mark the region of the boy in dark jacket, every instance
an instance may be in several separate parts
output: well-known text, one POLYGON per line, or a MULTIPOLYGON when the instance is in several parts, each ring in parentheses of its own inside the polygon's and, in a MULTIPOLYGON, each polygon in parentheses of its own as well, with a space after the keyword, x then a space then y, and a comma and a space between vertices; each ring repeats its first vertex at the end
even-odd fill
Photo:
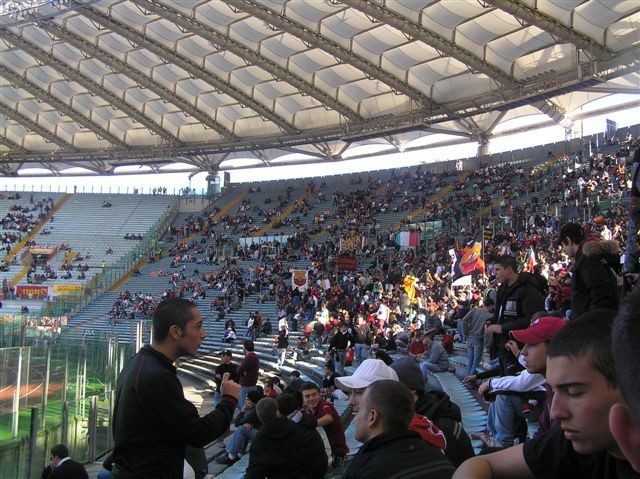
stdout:
POLYGON ((305 463, 306 453, 301 446, 304 442, 304 437, 301 428, 286 417, 278 415, 277 401, 272 398, 263 398, 256 406, 258 416, 264 425, 256 435, 250 450, 249 465, 246 471, 245 479, 288 479, 292 478, 311 479, 309 472, 309 465, 305 463))
MULTIPOLYGON (((431 391, 425 392, 425 382, 419 367, 413 359, 408 357, 404 357, 396 360, 390 367, 396 371, 400 382, 406 385, 410 390, 415 401, 415 411, 417 415, 424 416, 432 421, 444 434, 446 438, 445 454, 452 464, 456 467, 466 460, 474 456, 474 450, 468 435, 462 426, 462 419, 459 407, 451 401, 448 395, 438 391, 431 391)), ((415 430, 412 422, 410 429, 415 430)))
POLYGON ((564 226, 560 232, 559 239, 566 254, 574 260, 571 283, 572 295, 571 302, 572 318, 576 318, 591 310, 606 308, 616 310, 618 306, 618 284, 616 272, 620 267, 620 247, 617 241, 602 241, 594 237, 586 238, 582 227, 574 222, 564 226))
POLYGON ((278 415, 286 417, 298 425, 303 435, 304 442, 300 445, 302 450, 306 455, 305 463, 311 479, 319 479, 323 478, 329 464, 329 457, 331 457, 331 449, 326 434, 322 437, 320 432, 325 433, 323 429, 318 427, 317 421, 312 415, 302 413, 302 396, 297 390, 290 393, 284 393, 276 399, 278 407, 278 415))
POLYGON ((497 281, 500 285, 496 297, 493 324, 486 327, 486 332, 494 333, 493 338, 492 353, 500 359, 500 368, 498 372, 501 376, 514 374, 522 369, 513 354, 505 348, 506 343, 510 338, 508 333, 512 330, 526 329, 529 325, 533 314, 540 311, 544 311, 544 298, 534 283, 530 280, 529 273, 518 273, 518 266, 515 258, 505 255, 497 258, 494 262, 494 271, 497 281))

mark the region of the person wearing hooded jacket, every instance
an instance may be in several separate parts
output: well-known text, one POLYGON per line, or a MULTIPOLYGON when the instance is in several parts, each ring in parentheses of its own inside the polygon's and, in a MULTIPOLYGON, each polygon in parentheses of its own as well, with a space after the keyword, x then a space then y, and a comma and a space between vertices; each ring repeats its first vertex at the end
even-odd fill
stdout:
POLYGON ((571 300, 572 318, 576 318, 589 311, 597 309, 610 309, 617 310, 619 301, 619 294, 617 276, 615 270, 620 267, 620 247, 617 241, 612 240, 602 241, 594 237, 586 238, 584 231, 578 223, 569 223, 561 229, 559 239, 566 254, 574 260, 571 282, 572 296, 571 300))
POLYGON ((470 438, 462 426, 462 420, 460 408, 444 393, 439 391, 425 391, 425 382, 419 367, 411 357, 403 357, 396 360, 391 366, 396 372, 400 381, 408 387, 415 401, 415 412, 414 417, 410 425, 410 429, 420 433, 424 440, 422 416, 428 419, 445 435, 446 443, 443 449, 450 462, 456 467, 475 455, 470 438))
POLYGON ((506 255, 496 258, 494 262, 494 270, 499 286, 496 297, 493 324, 487 326, 485 331, 493 334, 492 348, 493 352, 500 360, 499 368, 495 373, 505 376, 514 374, 522 369, 513 355, 505 346, 509 338, 510 330, 526 329, 529 325, 533 314, 540 311, 544 311, 544 298, 528 272, 518 273, 516 258, 506 255))
POLYGON ((284 392, 276 398, 279 416, 285 416, 299 426, 303 436, 303 442, 300 446, 302 450, 306 455, 305 463, 308 467, 308 472, 311 479, 322 479, 328 468, 329 464, 329 460, 332 456, 331 452, 331 448, 326 434, 322 428, 318 426, 316 418, 308 414, 304 414, 302 410, 302 397, 299 391, 284 392))
POLYGON ((278 408, 276 400, 272 398, 263 398, 258 403, 256 407, 258 417, 263 424, 252 443, 249 453, 249 464, 246 470, 245 479, 288 479, 292 478, 303 479, 311 479, 306 453, 301 446, 304 442, 304 436, 301 428, 285 416, 278 415, 278 408))

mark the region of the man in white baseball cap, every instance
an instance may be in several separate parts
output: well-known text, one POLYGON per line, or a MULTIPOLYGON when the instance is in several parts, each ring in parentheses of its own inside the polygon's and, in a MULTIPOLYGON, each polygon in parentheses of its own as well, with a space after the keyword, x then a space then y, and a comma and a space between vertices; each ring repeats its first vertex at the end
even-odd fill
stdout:
POLYGON ((365 391, 368 386, 377 381, 384 380, 391 380, 398 381, 398 377, 395 371, 384 363, 381 359, 365 359, 362 363, 356 370, 353 375, 340 377, 335 379, 336 385, 342 390, 350 395, 350 404, 354 413, 358 412, 360 400, 365 391))
POLYGON ((422 437, 419 433, 409 430, 408 426, 414 411, 410 393, 407 387, 400 383, 396 372, 379 359, 365 359, 352 376, 335 378, 336 385, 344 391, 350 394, 350 404, 356 416, 354 420, 356 425, 355 438, 363 444, 351 462, 345 474, 345 478, 358 478, 371 477, 373 471, 384 471, 380 477, 392 477, 391 471, 395 473, 394 477, 403 477, 408 469, 428 472, 427 476, 442 479, 447 479, 452 476, 454 468, 441 449, 446 443, 442 435, 443 442, 437 446, 422 437), (406 416, 406 424, 392 424, 399 415, 393 408, 403 403, 405 398, 406 408, 400 406, 406 416))

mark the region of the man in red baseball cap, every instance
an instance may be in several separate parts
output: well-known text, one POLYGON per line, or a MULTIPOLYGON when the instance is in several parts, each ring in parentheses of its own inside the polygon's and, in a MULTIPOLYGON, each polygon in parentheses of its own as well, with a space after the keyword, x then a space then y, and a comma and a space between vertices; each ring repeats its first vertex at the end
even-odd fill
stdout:
POLYGON ((511 337, 520 343, 525 345, 521 352, 524 364, 528 372, 532 374, 540 374, 545 375, 546 371, 546 362, 547 344, 555 335, 558 331, 568 324, 563 318, 555 317, 542 317, 533 321, 527 329, 521 330, 514 330, 510 332, 511 337))
POLYGON ((554 317, 541 317, 534 320, 527 329, 510 331, 511 337, 524 345, 519 359, 526 368, 520 375, 499 377, 484 383, 480 386, 479 393, 488 398, 495 399, 489 410, 489 418, 487 425, 490 435, 477 435, 488 445, 494 447, 508 447, 513 445, 516 437, 516 425, 519 417, 524 417, 522 410, 527 398, 541 400, 544 394, 545 401, 543 410, 539 419, 541 432, 550 428, 551 424, 549 410, 551 404, 552 392, 545 380, 547 344, 559 330, 567 324, 562 318, 554 317))

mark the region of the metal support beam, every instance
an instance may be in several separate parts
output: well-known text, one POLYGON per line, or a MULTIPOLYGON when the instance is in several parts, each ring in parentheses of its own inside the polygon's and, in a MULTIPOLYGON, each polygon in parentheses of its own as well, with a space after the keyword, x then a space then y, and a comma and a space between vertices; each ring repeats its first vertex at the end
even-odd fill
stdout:
POLYGON ((507 111, 503 111, 498 113, 497 117, 494 119, 490 125, 484 132, 485 135, 491 134, 498 125, 502 120, 507 113, 507 111))
POLYGON ((19 123, 29 130, 41 136, 47 141, 55 144, 64 149, 68 149, 75 150, 76 148, 71 144, 55 135, 55 134, 13 109, 0 102, 0 113, 6 117, 19 123))
POLYGON ((0 136, 0 144, 2 144, 8 147, 17 152, 23 153, 27 151, 23 146, 12 140, 4 136, 0 136))
POLYGON ((387 85, 393 90, 409 97, 423 108, 428 108, 434 105, 430 98, 398 78, 386 72, 378 66, 316 32, 252 0, 225 0, 228 5, 263 21, 276 28, 292 35, 309 45, 321 49, 335 57, 337 60, 360 70, 368 77, 376 79, 387 85))
POLYGON ((0 75, 17 86, 25 90, 39 100, 48 104, 55 108, 62 114, 67 116, 80 125, 93 131, 99 138, 103 138, 114 145, 123 148, 128 146, 122 141, 100 126, 94 123, 89 119, 72 108, 66 103, 60 100, 45 90, 32 83, 23 76, 0 64, 0 75))
POLYGON ((532 105, 551 118, 555 122, 565 128, 570 128, 572 122, 567 118, 564 110, 553 102, 549 100, 542 100, 544 101, 533 102, 532 105))
POLYGON ((605 86, 601 87, 593 87, 587 88, 581 91, 593 93, 612 94, 631 94, 636 95, 640 94, 640 87, 627 87, 619 86, 621 87, 609 86, 605 86))
POLYGON ((12 163, 4 162, 4 161, 0 159, 0 174, 4 176, 17 176, 17 172, 21 165, 18 163, 12 163))
POLYGON ((161 137, 170 145, 179 145, 180 141, 170 133, 166 131, 159 125, 148 118, 138 110, 132 107, 119 97, 109 92, 96 82, 55 57, 51 52, 46 52, 30 42, 8 30, 1 31, 4 40, 21 49, 38 61, 41 64, 50 66, 64 76, 66 80, 76 82, 92 94, 101 97, 112 106, 125 113, 135 121, 143 125, 151 131, 161 137))
POLYGON ((379 3, 371 0, 341 0, 342 3, 364 13, 368 16, 393 27, 402 32, 407 36, 412 39, 421 41, 431 46, 440 52, 457 60, 474 70, 484 74, 501 84, 516 84, 515 79, 499 68, 483 60, 471 52, 422 25, 417 24, 379 3))
MULTIPOLYGON (((332 96, 317 88, 302 78, 264 56, 250 49, 226 35, 214 30, 209 26, 166 5, 154 0, 131 0, 137 5, 167 20, 185 30, 193 33, 216 45, 220 50, 229 51, 251 64, 256 65, 268 72, 281 81, 285 81, 302 93, 308 95, 327 107, 336 111, 346 118, 352 121, 359 121, 363 120, 357 113, 338 101, 332 96)), ((93 18, 87 13, 93 14, 95 9, 85 8, 81 12, 89 18, 93 18)), ((112 22, 109 26, 116 32, 113 20, 109 17, 112 22)), ((144 43, 145 48, 148 48, 148 44, 144 43)))
POLYGON ((562 24, 557 20, 545 14, 539 10, 531 7, 517 0, 485 0, 483 1, 513 15, 523 21, 536 26, 565 42, 575 45, 579 49, 584 51, 597 58, 608 58, 614 55, 612 51, 586 35, 562 24))
MULTIPOLYGON (((294 127, 283 118, 254 99, 249 95, 187 58, 166 47, 157 41, 106 15, 93 8, 87 7, 80 11, 84 16, 98 24, 122 36, 132 42, 143 47, 167 61, 177 65, 195 77, 200 79, 238 101, 242 105, 248 107, 264 118, 274 123, 284 131, 291 133, 295 131, 294 127)), ((177 14, 168 20, 186 30, 189 29, 180 24, 179 20, 181 16, 177 14)), ((140 2, 140 6, 151 11, 148 7, 153 6, 153 2, 140 2)))
POLYGON ((132 148, 120 151, 84 150, 78 153, 64 152, 43 153, 28 152, 24 154, 5 154, 4 158, 8 161, 22 163, 48 161, 73 162, 85 162, 91 160, 105 160, 119 166, 147 163, 171 163, 171 158, 194 155, 223 155, 233 152, 275 148, 280 149, 306 145, 339 141, 346 135, 359 135, 370 134, 376 131, 385 135, 385 126, 392 125, 397 129, 418 129, 426 125, 433 125, 493 111, 504 111, 522 104, 530 104, 572 91, 591 86, 637 71, 640 61, 636 56, 624 54, 609 61, 602 61, 592 64, 588 73, 577 79, 574 71, 556 75, 552 84, 546 78, 542 84, 532 80, 516 88, 503 88, 499 91, 449 103, 442 107, 376 118, 363 124, 348 124, 326 129, 305 131, 294 135, 285 135, 274 137, 253 137, 234 142, 217 142, 193 143, 169 146, 163 145, 132 148))
POLYGON ((203 124, 217 132, 224 138, 231 141, 236 137, 225 127, 194 106, 186 100, 154 81, 150 77, 103 50, 91 44, 79 36, 51 22, 41 22, 40 28, 74 46, 88 55, 97 59, 118 73, 129 77, 142 87, 152 91, 165 101, 173 104, 183 112, 195 118, 203 124))

